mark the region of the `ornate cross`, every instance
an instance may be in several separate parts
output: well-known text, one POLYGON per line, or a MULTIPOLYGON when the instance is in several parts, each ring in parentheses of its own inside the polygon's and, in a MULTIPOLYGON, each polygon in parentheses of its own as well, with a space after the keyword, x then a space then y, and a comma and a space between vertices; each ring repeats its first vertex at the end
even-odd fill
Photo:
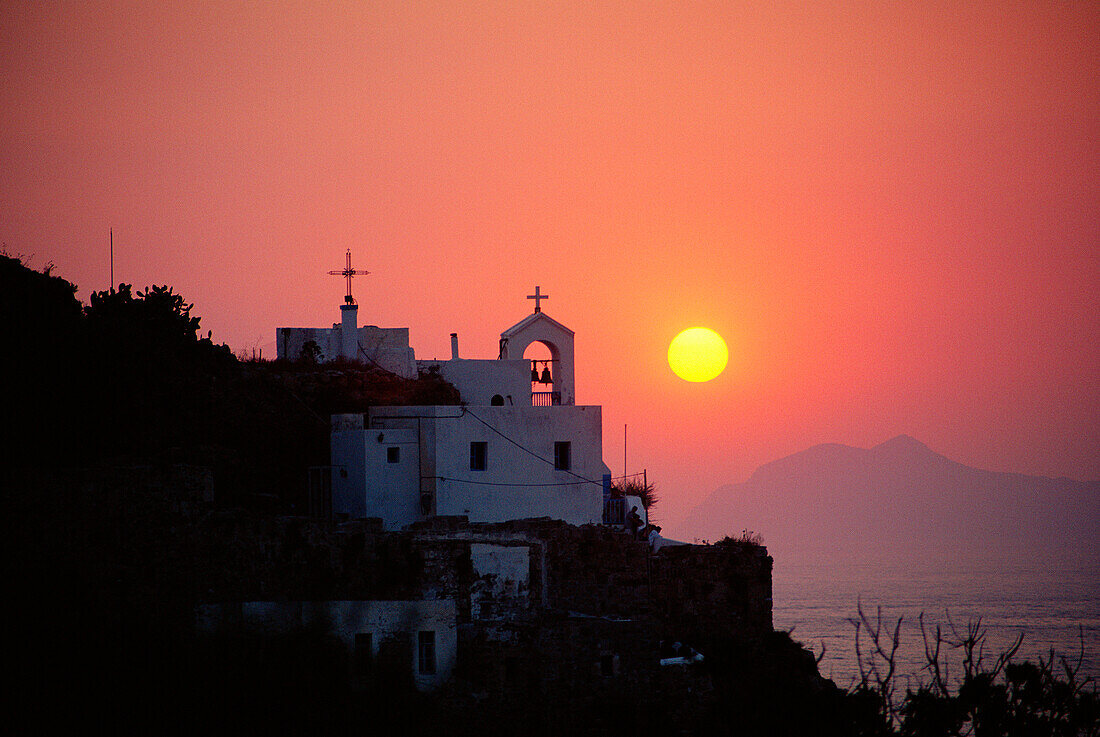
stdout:
POLYGON ((329 271, 327 274, 343 276, 347 278, 347 293, 345 297, 345 303, 349 305, 355 304, 355 300, 352 296, 352 277, 359 275, 366 275, 370 273, 369 271, 352 269, 351 252, 348 248, 346 256, 346 266, 344 270, 338 270, 329 271))
POLYGON ((550 295, 544 295, 540 293, 540 287, 536 285, 535 294, 533 295, 528 295, 526 299, 531 299, 535 300, 534 312, 537 313, 541 312, 540 301, 543 299, 548 299, 550 295))

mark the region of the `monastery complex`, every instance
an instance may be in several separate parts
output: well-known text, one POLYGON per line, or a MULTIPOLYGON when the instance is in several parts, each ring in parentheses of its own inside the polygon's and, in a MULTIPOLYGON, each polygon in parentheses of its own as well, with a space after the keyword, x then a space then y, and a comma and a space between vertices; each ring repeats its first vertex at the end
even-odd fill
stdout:
POLYGON ((535 287, 534 312, 500 333, 499 354, 494 358, 464 358, 459 355, 458 334, 451 334, 450 360, 416 360, 407 328, 360 327, 350 288, 351 276, 361 273, 351 269, 350 252, 346 270, 332 273, 347 276, 349 286, 339 321, 330 328, 277 328, 278 358, 296 360, 306 352, 320 360, 353 359, 405 378, 435 371, 459 391, 463 406, 375 406, 365 413, 333 416, 331 429, 332 509, 342 519, 379 518, 390 531, 436 516, 461 516, 478 523, 547 517, 575 525, 609 523, 622 525, 634 508, 645 525, 645 509, 639 497, 612 498, 610 470, 602 459, 602 407, 575 405, 574 332, 542 311, 541 301, 549 297, 535 287), (531 362, 522 356, 535 341, 547 346, 552 359, 531 362))
POLYGON ((440 690, 504 707, 544 698, 572 703, 582 693, 598 703, 601 690, 631 686, 685 695, 709 684, 703 671, 669 671, 703 661, 705 648, 718 637, 759 644, 771 630, 770 557, 756 544, 687 545, 664 539, 646 521, 642 498, 613 493, 609 469, 602 459, 601 407, 575 405, 573 331, 542 312, 540 288, 535 289, 533 312, 502 332, 496 358, 462 358, 454 333, 449 360, 417 361, 408 343, 408 330, 359 326, 350 288, 351 264, 348 259, 349 288, 339 322, 329 329, 278 328, 279 358, 316 360, 353 359, 406 378, 436 372, 460 391, 461 405, 375 406, 362 413, 334 415, 331 420, 331 514, 324 520, 238 537, 251 541, 225 569, 257 571, 248 593, 211 582, 206 602, 197 611, 197 631, 216 637, 245 632, 274 637, 321 627, 347 650, 351 682, 369 690, 377 685, 379 663, 396 663, 420 691, 440 690), (297 560, 311 561, 308 576, 265 557, 293 538, 297 560), (522 357, 533 342, 544 343, 552 358, 533 362, 522 357))

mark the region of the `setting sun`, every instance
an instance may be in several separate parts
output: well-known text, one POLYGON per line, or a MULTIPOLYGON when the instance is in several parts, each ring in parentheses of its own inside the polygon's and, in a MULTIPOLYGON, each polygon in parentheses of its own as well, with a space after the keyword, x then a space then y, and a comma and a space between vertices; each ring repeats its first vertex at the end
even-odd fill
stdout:
POLYGON ((675 374, 685 380, 693 382, 705 382, 713 379, 722 373, 728 362, 728 350, 725 342, 719 334, 707 328, 695 327, 683 331, 672 340, 668 352, 669 364, 675 374))

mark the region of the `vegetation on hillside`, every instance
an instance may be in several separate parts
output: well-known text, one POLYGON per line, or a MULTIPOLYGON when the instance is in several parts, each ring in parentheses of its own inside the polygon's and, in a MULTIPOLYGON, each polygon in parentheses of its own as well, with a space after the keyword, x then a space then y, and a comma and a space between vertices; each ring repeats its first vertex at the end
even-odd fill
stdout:
POLYGON ((130 284, 92 294, 86 308, 75 298, 76 286, 52 274, 52 266, 36 271, 12 256, 0 255, 0 337, 13 359, 3 362, 3 400, 12 421, 4 423, 0 444, 9 466, 54 468, 161 463, 188 463, 213 468, 218 503, 239 506, 259 503, 285 513, 305 513, 308 467, 328 464, 329 415, 363 410, 380 404, 458 404, 458 393, 436 374, 410 381, 356 362, 239 361, 227 347, 200 336, 200 319, 192 314, 193 306, 169 286, 155 286, 136 292, 130 284))

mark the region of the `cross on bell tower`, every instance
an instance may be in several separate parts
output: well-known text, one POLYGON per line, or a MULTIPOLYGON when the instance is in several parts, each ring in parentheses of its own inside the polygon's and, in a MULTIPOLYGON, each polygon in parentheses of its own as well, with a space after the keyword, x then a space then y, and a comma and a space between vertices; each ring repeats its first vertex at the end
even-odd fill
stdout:
POLYGON ((345 304, 350 305, 356 304, 352 294, 352 277, 359 275, 366 275, 371 272, 364 270, 356 270, 352 268, 351 252, 348 248, 346 255, 346 266, 344 270, 332 270, 327 273, 331 275, 337 275, 346 277, 347 283, 347 293, 345 297, 345 304))
POLYGON ((544 295, 540 293, 540 287, 536 285, 535 294, 533 295, 528 295, 526 299, 531 299, 535 301, 534 313, 540 313, 541 311, 540 301, 544 299, 548 299, 550 295, 544 295))

